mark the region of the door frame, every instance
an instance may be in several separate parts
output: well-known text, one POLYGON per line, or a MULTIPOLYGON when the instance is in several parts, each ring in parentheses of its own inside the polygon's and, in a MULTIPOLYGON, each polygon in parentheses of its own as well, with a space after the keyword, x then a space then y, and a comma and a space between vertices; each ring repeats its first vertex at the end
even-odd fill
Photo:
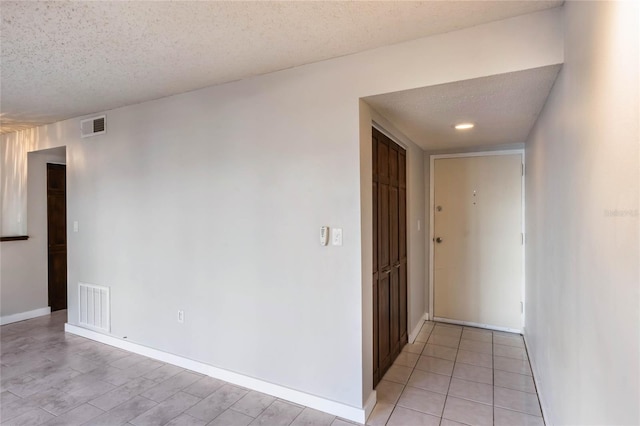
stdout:
POLYGON ((526 175, 525 170, 525 151, 523 148, 515 149, 461 153, 447 154, 438 154, 430 155, 429 182, 429 235, 428 239, 429 249, 428 290, 429 298, 429 316, 432 320, 492 329, 502 331, 522 333, 525 325, 526 301, 526 290, 525 276, 526 278, 525 249, 526 238, 525 229, 525 179, 526 175), (523 242, 522 247, 522 254, 521 303, 522 301, 521 325, 520 330, 503 327, 441 318, 435 317, 434 304, 434 267, 435 247, 434 240, 435 236, 434 227, 434 164, 435 160, 440 159, 470 157, 480 157, 510 155, 518 154, 521 156, 522 166, 521 190, 522 194, 521 219, 521 230, 523 242))

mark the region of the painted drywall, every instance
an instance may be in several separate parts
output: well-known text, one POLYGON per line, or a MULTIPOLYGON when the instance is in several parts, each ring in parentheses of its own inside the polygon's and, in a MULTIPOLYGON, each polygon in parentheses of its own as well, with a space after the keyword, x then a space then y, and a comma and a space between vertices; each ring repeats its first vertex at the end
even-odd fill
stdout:
MULTIPOLYGON (((35 149, 67 145, 68 222, 79 221, 79 233, 69 233, 69 295, 75 295, 78 281, 112 287, 112 335, 201 362, 355 407, 362 407, 370 395, 372 338, 366 329, 370 326, 372 299, 365 289, 371 288, 370 257, 363 254, 361 242, 371 239, 371 205, 365 193, 372 175, 362 169, 372 161, 361 149, 371 136, 360 132, 360 98, 376 94, 561 63, 563 59, 559 10, 551 10, 422 39, 107 112, 107 134, 80 140, 79 118, 3 137, 2 144, 20 144, 21 140, 34 141, 35 149), (317 241, 321 225, 344 228, 344 246, 321 247, 317 241), (185 323, 177 323, 177 310, 185 311, 185 323)), ((69 297, 69 322, 77 325, 77 299, 69 297)), ((11 174, 13 164, 3 164, 11 174)))
POLYGON ((29 153, 27 162, 28 176, 24 183, 28 185, 27 196, 27 221, 29 225, 29 239, 21 241, 0 242, 0 317, 6 317, 48 307, 47 236, 47 222, 46 163, 65 164, 65 148, 55 148, 47 151, 29 153))
POLYGON ((640 425, 639 403, 640 356, 639 279, 639 119, 639 4, 635 2, 570 2, 564 5, 565 63, 540 117, 526 145, 526 224, 527 228, 526 259, 527 277, 525 335, 547 423, 554 425, 583 425, 594 424, 640 425))

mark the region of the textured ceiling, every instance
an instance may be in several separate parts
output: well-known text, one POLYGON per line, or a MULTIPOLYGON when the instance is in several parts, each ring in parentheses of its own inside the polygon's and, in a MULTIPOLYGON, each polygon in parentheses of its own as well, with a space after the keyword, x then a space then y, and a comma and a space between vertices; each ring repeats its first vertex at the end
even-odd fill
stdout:
POLYGON ((379 113, 393 123, 399 130, 425 150, 443 150, 520 143, 525 141, 543 106, 560 69, 560 65, 550 66, 439 85, 368 97, 364 100, 379 113), (476 126, 472 129, 463 131, 455 130, 452 126, 462 122, 472 122, 476 126))
POLYGON ((311 2, 115 1, 57 2, 33 1, 1 2, 0 45, 0 117, 3 133, 166 96, 408 40, 467 27, 560 5, 560 1, 532 1, 506 1, 352 2, 311 2))

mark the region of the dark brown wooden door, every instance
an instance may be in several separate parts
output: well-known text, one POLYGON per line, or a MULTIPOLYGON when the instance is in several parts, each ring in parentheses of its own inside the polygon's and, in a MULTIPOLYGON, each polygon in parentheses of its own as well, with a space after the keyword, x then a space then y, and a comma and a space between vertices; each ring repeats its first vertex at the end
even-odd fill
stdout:
POLYGON ((66 231, 66 166, 57 164, 47 164, 47 189, 48 253, 48 301, 52 311, 67 309, 67 254, 66 231))
POLYGON ((407 342, 407 261, 406 238, 406 151, 373 127, 372 131, 373 167, 373 314, 374 319, 373 334, 374 388, 379 382, 407 342))

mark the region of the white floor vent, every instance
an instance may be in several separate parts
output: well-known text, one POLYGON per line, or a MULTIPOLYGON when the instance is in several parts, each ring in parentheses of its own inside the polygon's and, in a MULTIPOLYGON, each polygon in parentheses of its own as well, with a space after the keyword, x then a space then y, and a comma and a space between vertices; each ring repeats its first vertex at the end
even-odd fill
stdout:
POLYGON ((79 322, 81 326, 100 331, 110 332, 110 288, 108 287, 79 283, 79 322))

